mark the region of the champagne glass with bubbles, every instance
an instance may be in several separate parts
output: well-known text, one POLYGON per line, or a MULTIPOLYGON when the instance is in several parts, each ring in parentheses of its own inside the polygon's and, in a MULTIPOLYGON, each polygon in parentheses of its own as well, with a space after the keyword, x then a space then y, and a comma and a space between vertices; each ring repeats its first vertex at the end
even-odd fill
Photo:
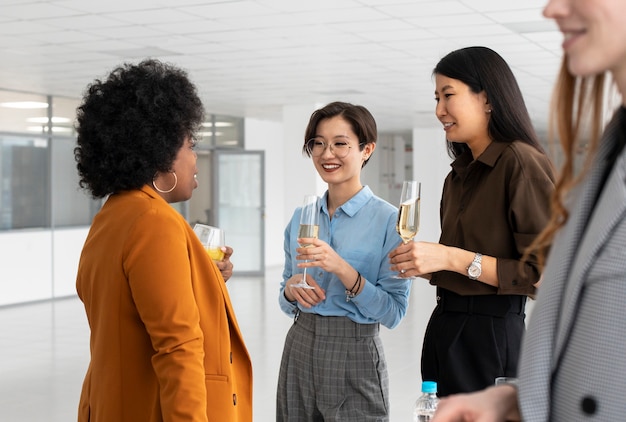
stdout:
POLYGON ((397 222, 396 229, 402 240, 405 244, 411 241, 416 235, 419 229, 420 211, 421 183, 416 181, 404 181, 403 184, 397 222))
MULTIPOLYGON (((318 238, 319 226, 319 197, 315 195, 305 195, 301 213, 299 230, 298 234, 298 238, 318 238)), ((298 283, 293 285, 293 287, 313 289, 315 288, 311 286, 306 282, 306 268, 304 268, 302 280, 298 283)), ((314 246, 310 244, 300 244, 300 246, 304 248, 314 246)))
POLYGON ((396 230, 402 239, 403 243, 405 244, 413 240, 419 230, 420 214, 421 183, 416 181, 404 181, 403 184, 397 221, 396 226, 396 230))

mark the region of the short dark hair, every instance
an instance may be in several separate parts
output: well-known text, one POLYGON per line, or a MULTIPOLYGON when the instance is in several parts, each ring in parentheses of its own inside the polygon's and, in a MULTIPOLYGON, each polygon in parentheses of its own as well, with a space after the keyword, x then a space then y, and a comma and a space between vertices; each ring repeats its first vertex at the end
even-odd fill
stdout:
POLYGON ((125 190, 137 189, 150 182, 156 173, 168 171, 186 138, 193 137, 203 120, 204 110, 195 86, 189 79, 186 72, 172 65, 163 63, 157 60, 149 59, 136 64, 125 63, 114 69, 105 80, 97 79, 87 87, 81 104, 77 110, 77 145, 74 151, 81 187, 89 190, 94 199, 125 190))
MULTIPOLYGON (((360 105, 356 105, 345 102, 332 102, 312 113, 304 135, 304 144, 302 149, 303 153, 310 157, 310 153, 307 148, 307 142, 316 136, 317 127, 320 121, 337 116, 341 116, 350 124, 353 131, 357 136, 359 143, 359 150, 363 150, 364 146, 369 143, 376 143, 377 139, 377 126, 374 118, 370 112, 364 107, 360 105)), ((363 164, 363 166, 369 161, 369 157, 363 164)))
MULTIPOLYGON (((477 93, 484 91, 492 109, 488 125, 488 133, 493 142, 510 142, 517 140, 530 144, 538 150, 543 152, 532 123, 520 89, 512 71, 504 59, 496 52, 486 47, 474 46, 452 51, 440 60, 433 70, 434 75, 439 74, 462 82, 469 86, 472 92, 477 93)), ((448 142, 448 148, 451 156, 456 157, 470 148, 462 143, 448 142)))

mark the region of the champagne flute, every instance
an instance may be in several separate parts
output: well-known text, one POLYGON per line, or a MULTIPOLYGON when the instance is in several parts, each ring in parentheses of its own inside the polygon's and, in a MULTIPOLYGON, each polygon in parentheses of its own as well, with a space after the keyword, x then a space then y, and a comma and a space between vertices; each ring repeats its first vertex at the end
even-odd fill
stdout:
POLYGON ((404 181, 403 184, 397 222, 396 229, 404 244, 410 242, 416 235, 419 229, 420 211, 421 183, 416 181, 404 181))
POLYGON ((225 239, 224 232, 222 229, 198 223, 194 227, 194 231, 205 248, 210 258, 214 261, 221 261, 224 257, 224 252, 222 248, 225 244, 225 239))
MULTIPOLYGON (((300 223, 298 235, 298 238, 318 238, 319 226, 319 197, 315 195, 305 195, 300 218, 300 223)), ((304 268, 302 280, 298 283, 293 285, 293 287, 305 288, 310 289, 315 289, 306 282, 306 268, 304 268)), ((300 246, 304 248, 314 246, 310 244, 300 244, 300 246)))
MULTIPOLYGON (((402 239, 403 243, 406 244, 413 240, 419 230, 420 210, 421 183, 416 181, 404 181, 403 184, 397 221, 396 226, 396 230, 402 239)), ((403 278, 399 274, 394 278, 403 278)), ((404 269, 401 273, 404 274, 404 269)))

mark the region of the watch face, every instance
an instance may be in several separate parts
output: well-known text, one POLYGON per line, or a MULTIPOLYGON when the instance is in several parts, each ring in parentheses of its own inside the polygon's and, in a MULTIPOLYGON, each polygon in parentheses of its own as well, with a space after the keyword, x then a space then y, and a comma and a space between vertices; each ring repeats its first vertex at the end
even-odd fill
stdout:
POLYGON ((476 265, 473 262, 468 269, 468 272, 469 276, 473 278, 477 278, 481 273, 481 268, 476 265))

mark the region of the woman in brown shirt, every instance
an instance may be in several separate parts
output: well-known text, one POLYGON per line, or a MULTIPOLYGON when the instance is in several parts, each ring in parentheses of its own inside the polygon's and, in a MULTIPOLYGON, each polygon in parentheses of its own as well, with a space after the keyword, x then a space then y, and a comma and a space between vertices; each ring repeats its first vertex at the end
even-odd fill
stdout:
POLYGON ((437 304, 427 327, 422 354, 422 379, 437 381, 440 396, 478 390, 492 385, 497 376, 515 376, 524 328, 526 296, 534 294, 541 275, 541 268, 535 255, 524 257, 525 250, 547 223, 550 215, 550 198, 554 188, 553 167, 539 144, 518 85, 507 63, 496 52, 484 47, 470 47, 451 52, 435 66, 437 116, 443 125, 450 154, 454 159, 451 170, 445 181, 441 202, 441 235, 439 243, 415 242, 400 246, 390 254, 393 268, 405 277, 424 277, 437 287, 437 304))

